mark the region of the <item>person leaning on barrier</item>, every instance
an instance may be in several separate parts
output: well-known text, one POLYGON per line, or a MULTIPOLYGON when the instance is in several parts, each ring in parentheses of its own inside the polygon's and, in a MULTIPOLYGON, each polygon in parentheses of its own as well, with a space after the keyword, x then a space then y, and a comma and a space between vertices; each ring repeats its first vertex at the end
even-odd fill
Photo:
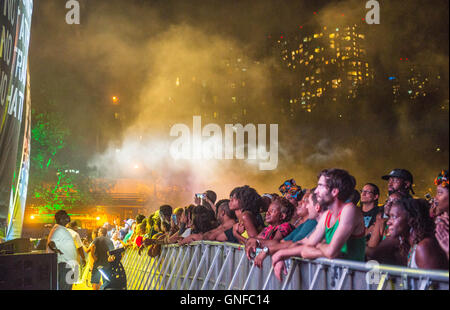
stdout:
MULTIPOLYGON (((290 218, 291 218, 295 208, 290 201, 285 198, 276 197, 272 202, 267 212, 265 222, 269 224, 263 230, 255 239, 258 244, 260 244, 262 240, 270 240, 278 242, 291 233, 294 229, 293 225, 289 223, 290 218)), ((264 247, 260 252, 260 248, 256 249, 256 253, 255 264, 261 266, 262 262, 268 254, 268 248, 264 247)))
POLYGON ((285 237, 294 230, 295 227, 291 224, 289 222, 295 209, 295 207, 290 201, 285 198, 275 198, 272 202, 266 214, 265 222, 268 224, 257 237, 266 240, 280 240, 285 237))
POLYGON ((319 204, 329 210, 322 215, 313 233, 300 245, 288 249, 280 250, 272 256, 272 263, 276 277, 281 280, 281 273, 286 272, 284 262, 284 260, 293 256, 298 256, 309 259, 324 257, 331 259, 338 258, 360 261, 364 261, 365 255, 365 228, 362 213, 352 202, 346 202, 351 196, 354 191, 356 181, 347 171, 339 169, 331 169, 329 170, 323 170, 319 175, 317 187, 315 191, 319 204))
POLYGON ((448 262, 449 256, 449 183, 449 179, 448 170, 442 170, 440 174, 436 178, 434 182, 436 186, 436 194, 434 200, 436 205, 435 212, 436 215, 435 222, 436 225, 435 236, 439 244, 442 249, 446 254, 448 262))
POLYGON ((247 185, 240 187, 235 187, 230 194, 230 200, 229 204, 230 210, 234 211, 238 219, 238 221, 232 228, 225 231, 225 234, 228 242, 239 243, 245 244, 246 239, 250 237, 256 237, 261 232, 265 225, 262 217, 259 212, 263 203, 261 197, 256 190, 247 185))
POLYGON ((435 224, 429 216, 429 211, 428 202, 423 199, 414 199, 410 198, 395 201, 391 208, 388 223, 390 235, 394 238, 398 238, 400 242, 400 253, 403 259, 403 264, 410 268, 435 269, 443 270, 448 269, 448 262, 434 235, 435 224))
POLYGON ((184 245, 192 242, 202 240, 202 235, 207 232, 217 227, 218 223, 215 216, 215 212, 210 209, 209 207, 201 205, 194 208, 193 210, 192 229, 192 233, 187 237, 180 241, 179 242, 180 245, 184 245))
POLYGON ((221 241, 226 241, 227 239, 226 234, 225 236, 225 231, 233 227, 237 220, 237 218, 234 211, 230 210, 228 198, 220 201, 216 205, 217 212, 216 214, 216 218, 219 223, 218 227, 203 234, 202 236, 202 240, 221 241))
POLYGON ((400 192, 394 192, 389 195, 388 199, 385 204, 381 209, 381 213, 377 215, 374 227, 371 231, 370 239, 368 240, 366 250, 366 260, 375 260, 380 263, 387 264, 401 265, 401 258, 399 255, 399 242, 398 238, 394 238, 389 235, 388 222, 391 206, 392 208, 393 203, 406 197, 400 192))
POLYGON ((303 204, 307 211, 307 220, 295 229, 286 237, 280 241, 272 240, 263 240, 255 238, 249 238, 246 244, 246 248, 245 248, 248 259, 251 260, 256 251, 257 247, 263 250, 254 258, 255 265, 261 269, 264 260, 268 255, 272 255, 280 250, 289 248, 301 244, 301 240, 307 237, 315 228, 318 220, 325 210, 318 204, 316 196, 312 191, 306 192, 303 198, 304 202, 303 204))

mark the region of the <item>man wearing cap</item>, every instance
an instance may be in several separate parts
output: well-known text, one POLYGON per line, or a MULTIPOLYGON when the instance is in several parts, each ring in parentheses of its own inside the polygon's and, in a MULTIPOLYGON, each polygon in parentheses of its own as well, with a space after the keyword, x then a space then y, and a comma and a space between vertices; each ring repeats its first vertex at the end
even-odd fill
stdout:
POLYGON ((398 169, 394 169, 387 175, 382 176, 382 179, 388 181, 388 191, 390 196, 393 193, 398 192, 407 198, 413 198, 409 193, 415 194, 412 188, 413 182, 413 176, 408 170, 404 169, 400 169, 396 168, 398 169))

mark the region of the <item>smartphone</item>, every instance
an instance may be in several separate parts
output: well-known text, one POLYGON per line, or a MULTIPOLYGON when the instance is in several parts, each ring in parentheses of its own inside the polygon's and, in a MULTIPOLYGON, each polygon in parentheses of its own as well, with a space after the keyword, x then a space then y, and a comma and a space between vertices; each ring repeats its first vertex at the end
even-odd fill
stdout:
POLYGON ((203 199, 204 198, 204 194, 195 194, 197 198, 203 199))
POLYGON ((172 214, 172 221, 173 221, 176 226, 177 224, 177 219, 175 214, 172 214))

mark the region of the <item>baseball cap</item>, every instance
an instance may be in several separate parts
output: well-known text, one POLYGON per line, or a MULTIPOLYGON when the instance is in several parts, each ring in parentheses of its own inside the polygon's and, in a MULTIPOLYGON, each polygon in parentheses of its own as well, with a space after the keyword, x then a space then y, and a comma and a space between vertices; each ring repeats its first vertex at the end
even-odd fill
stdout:
POLYGON ((413 177, 411 173, 407 170, 405 169, 401 169, 395 168, 397 169, 393 169, 388 175, 381 176, 383 180, 387 180, 391 177, 397 177, 411 182, 412 185, 413 181, 413 177))

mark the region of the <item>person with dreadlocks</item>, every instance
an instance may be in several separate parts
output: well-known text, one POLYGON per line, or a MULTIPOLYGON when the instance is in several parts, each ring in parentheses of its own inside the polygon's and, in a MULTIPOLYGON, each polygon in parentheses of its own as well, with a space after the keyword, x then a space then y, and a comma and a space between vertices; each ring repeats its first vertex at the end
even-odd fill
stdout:
POLYGON ((449 259, 449 181, 448 170, 443 170, 436 178, 434 182, 437 187, 436 190, 436 195, 434 199, 435 205, 436 203, 435 213, 437 216, 435 220, 436 225, 435 236, 440 246, 445 253, 447 257, 447 262, 449 259))
POLYGON ((389 235, 394 238, 398 238, 400 242, 399 246, 400 254, 404 264, 409 268, 434 269, 444 270, 448 269, 448 263, 445 255, 434 236, 435 225, 428 212, 428 202, 423 199, 415 199, 407 198, 395 201, 392 205, 388 222, 389 230, 389 235))

